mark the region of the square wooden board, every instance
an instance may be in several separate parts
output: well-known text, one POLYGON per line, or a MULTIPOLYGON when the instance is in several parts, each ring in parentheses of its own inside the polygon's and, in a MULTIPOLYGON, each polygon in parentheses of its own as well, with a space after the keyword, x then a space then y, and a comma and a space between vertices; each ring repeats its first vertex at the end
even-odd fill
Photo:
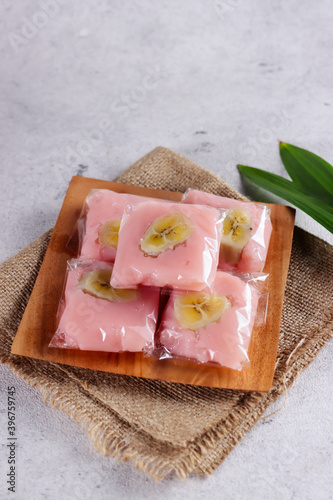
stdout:
POLYGON ((187 361, 165 359, 161 360, 146 357, 141 353, 111 353, 49 348, 48 345, 56 329, 56 321, 58 305, 63 289, 67 260, 73 257, 73 252, 67 245, 81 211, 85 198, 91 189, 109 189, 119 192, 177 201, 183 197, 181 193, 150 189, 94 179, 73 176, 68 189, 36 282, 12 346, 12 353, 29 357, 70 365, 121 374, 180 383, 222 388, 255 391, 268 391, 272 384, 276 358, 284 293, 291 251, 295 212, 292 208, 280 205, 270 205, 273 228, 266 265, 264 271, 269 273, 269 298, 266 324, 262 327, 254 329, 249 349, 250 367, 239 371, 212 365, 206 366, 187 361))

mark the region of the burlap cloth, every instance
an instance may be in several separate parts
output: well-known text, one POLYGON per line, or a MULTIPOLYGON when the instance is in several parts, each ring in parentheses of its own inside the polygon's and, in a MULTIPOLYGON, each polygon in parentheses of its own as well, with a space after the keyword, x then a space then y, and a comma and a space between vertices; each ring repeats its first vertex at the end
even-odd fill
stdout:
MULTIPOLYGON (((286 290, 274 384, 267 394, 203 388, 142 379, 82 369, 11 355, 10 347, 31 292, 50 237, 51 230, 1 265, 0 314, 0 359, 31 384, 39 388, 46 401, 68 414, 84 427, 98 450, 123 460, 131 459, 136 466, 153 478, 160 479, 174 471, 182 479, 192 472, 207 475, 211 474, 249 429, 256 423, 271 402, 277 399, 311 361, 332 335, 332 247, 328 244, 296 227, 294 235, 292 254, 286 290)), ((206 171, 189 160, 165 148, 157 148, 118 177, 116 181, 143 186, 178 191, 183 191, 191 187, 222 195, 243 198, 216 175, 206 171)))

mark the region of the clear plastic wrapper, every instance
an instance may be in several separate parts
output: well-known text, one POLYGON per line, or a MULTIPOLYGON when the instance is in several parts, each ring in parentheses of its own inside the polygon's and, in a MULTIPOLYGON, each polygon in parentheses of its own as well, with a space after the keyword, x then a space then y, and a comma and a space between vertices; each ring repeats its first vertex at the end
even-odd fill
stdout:
POLYGON ((131 287, 139 284, 162 287, 166 285, 182 289, 201 290, 212 283, 215 278, 217 268, 222 224, 220 211, 215 208, 152 200, 135 206, 127 206, 124 212, 119 233, 118 249, 111 281, 112 287, 131 287))
POLYGON ((211 194, 196 190, 189 189, 185 193, 181 203, 190 204, 200 204, 217 208, 223 211, 223 224, 220 251, 219 268, 225 271, 235 271, 245 273, 261 272, 265 264, 272 230, 272 226, 270 218, 270 209, 265 205, 249 202, 243 202, 236 200, 211 194))
POLYGON ((141 287, 129 290, 123 289, 114 290, 109 284, 113 266, 109 263, 105 263, 98 261, 82 261, 73 259, 68 262, 65 289, 58 309, 58 327, 49 345, 51 347, 56 347, 96 351, 118 352, 125 351, 135 352, 149 350, 153 345, 159 309, 160 290, 156 288, 147 288, 141 287))
POLYGON ((114 262, 115 258, 118 241, 118 233, 124 209, 128 203, 133 205, 149 199, 145 197, 121 193, 105 189, 99 190, 92 190, 87 197, 77 225, 77 229, 79 234, 79 248, 78 257, 81 259, 90 259, 110 262, 114 262))
POLYGON ((157 348, 155 352, 160 359, 169 358, 185 358, 200 363, 212 363, 240 371, 249 364, 248 350, 254 325, 262 327, 265 321, 268 295, 267 288, 267 274, 243 275, 218 271, 213 286, 209 289, 199 292, 173 290, 163 312, 156 339, 157 348))

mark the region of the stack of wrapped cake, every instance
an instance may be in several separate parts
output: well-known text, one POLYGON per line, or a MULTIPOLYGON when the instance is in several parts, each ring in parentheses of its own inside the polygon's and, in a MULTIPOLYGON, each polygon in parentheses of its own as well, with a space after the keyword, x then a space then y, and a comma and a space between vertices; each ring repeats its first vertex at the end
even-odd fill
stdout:
POLYGON ((78 258, 69 260, 63 296, 59 306, 57 330, 49 346, 96 351, 119 352, 143 352, 148 356, 187 359, 200 363, 213 363, 239 370, 249 364, 248 351, 253 326, 265 316, 258 308, 259 299, 268 274, 261 273, 265 264, 272 227, 268 208, 264 205, 245 203, 193 190, 186 191, 180 204, 105 190, 93 190, 88 196, 78 224, 80 237, 78 258))

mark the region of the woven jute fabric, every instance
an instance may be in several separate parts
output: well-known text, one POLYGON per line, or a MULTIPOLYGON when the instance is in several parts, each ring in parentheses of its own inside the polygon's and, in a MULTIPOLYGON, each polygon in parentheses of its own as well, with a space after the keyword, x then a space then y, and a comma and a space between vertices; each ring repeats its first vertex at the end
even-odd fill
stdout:
MULTIPOLYGON (((31 292, 50 238, 51 230, 0 266, 0 359, 31 384, 39 388, 47 402, 67 413, 84 427, 97 449, 104 453, 125 460, 131 459, 134 465, 155 479, 160 479, 171 473, 176 473, 181 479, 192 473, 210 475, 238 442, 257 421, 272 402, 276 400, 314 358, 320 349, 332 337, 333 310, 331 298, 333 285, 332 246, 296 227, 294 234, 292 253, 286 289, 274 382, 269 393, 256 393, 189 386, 105 373, 56 364, 12 355, 9 350, 31 292)), ((182 192, 191 187, 221 195, 245 199, 217 176, 207 171, 185 158, 165 148, 159 147, 140 160, 115 180, 119 182, 182 192)))

